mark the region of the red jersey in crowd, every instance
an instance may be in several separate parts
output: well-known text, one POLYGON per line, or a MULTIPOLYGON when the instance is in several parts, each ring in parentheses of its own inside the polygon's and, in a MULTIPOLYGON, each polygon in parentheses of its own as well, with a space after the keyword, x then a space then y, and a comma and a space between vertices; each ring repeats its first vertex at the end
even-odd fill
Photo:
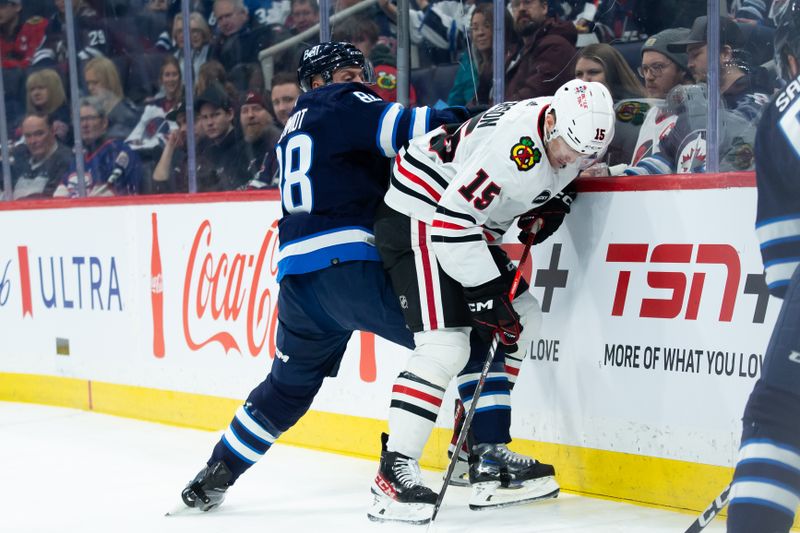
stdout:
POLYGON ((2 64, 3 68, 25 68, 29 66, 34 54, 44 40, 47 26, 47 20, 39 16, 35 16, 18 25, 10 40, 5 37, 0 37, 0 54, 2 54, 2 64))

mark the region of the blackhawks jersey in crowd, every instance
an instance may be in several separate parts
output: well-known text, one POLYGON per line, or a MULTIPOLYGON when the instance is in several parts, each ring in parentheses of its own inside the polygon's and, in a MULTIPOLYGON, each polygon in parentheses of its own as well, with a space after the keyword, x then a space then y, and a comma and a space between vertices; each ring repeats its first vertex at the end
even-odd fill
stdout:
POLYGON ((37 50, 41 45, 45 38, 46 31, 48 26, 48 21, 38 16, 34 16, 24 22, 20 23, 13 33, 11 38, 0 37, 0 55, 2 58, 3 69, 18 68, 26 68, 30 65, 37 50))
POLYGON ((338 83, 317 88, 300 96, 275 148, 284 217, 279 224, 280 251, 278 279, 288 274, 299 274, 322 269, 341 262, 359 260, 379 261, 373 235, 374 213, 389 186, 390 160, 411 137, 424 134, 432 127, 465 120, 468 116, 464 108, 436 110, 425 107, 406 109, 399 104, 384 101, 365 85, 358 83, 338 83))
POLYGON ((800 262, 800 182, 796 172, 800 165, 800 123, 797 118, 800 111, 800 77, 789 83, 785 89, 773 98, 763 112, 756 134, 755 151, 758 198, 756 227, 769 290, 774 296, 783 297, 792 275, 800 262))
POLYGON ((431 242, 448 243, 447 253, 437 254, 437 258, 445 271, 462 285, 472 287, 488 282, 500 275, 486 243, 497 240, 517 216, 541 205, 568 185, 579 172, 575 165, 556 170, 548 161, 543 141, 545 116, 552 98, 541 97, 499 104, 462 125, 444 126, 414 141, 399 154, 385 201, 389 207, 412 218, 431 225, 431 242))

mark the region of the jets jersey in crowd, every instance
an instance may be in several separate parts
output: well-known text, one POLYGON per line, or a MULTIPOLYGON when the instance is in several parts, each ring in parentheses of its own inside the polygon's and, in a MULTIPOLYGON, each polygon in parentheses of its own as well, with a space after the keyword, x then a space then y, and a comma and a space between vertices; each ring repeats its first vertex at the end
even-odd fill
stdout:
POLYGON ((373 227, 375 210, 387 190, 390 172, 390 160, 410 138, 424 134, 431 128, 447 123, 461 122, 469 118, 465 108, 435 110, 425 107, 406 109, 399 104, 384 101, 365 85, 353 82, 332 84, 315 89, 300 96, 275 148, 284 216, 279 223, 280 254, 278 268, 278 280, 288 274, 300 274, 319 270, 340 262, 361 260, 380 261, 374 242, 373 227))
POLYGON ((432 226, 430 239, 434 243, 447 243, 446 251, 437 247, 436 255, 443 269, 453 278, 464 286, 471 287, 485 283, 501 275, 485 243, 498 240, 517 216, 541 205, 571 182, 578 173, 577 167, 569 166, 556 171, 548 161, 543 142, 545 116, 552 98, 542 97, 499 104, 460 126, 444 126, 412 142, 398 157, 385 201, 394 210, 432 226))
POLYGON ((769 290, 774 296, 783 297, 792 275, 800 262, 800 181, 797 176, 797 170, 800 166, 800 123, 797 118, 800 111, 800 77, 789 83, 785 89, 774 97, 764 111, 757 130, 755 144, 758 199, 756 227, 769 290))

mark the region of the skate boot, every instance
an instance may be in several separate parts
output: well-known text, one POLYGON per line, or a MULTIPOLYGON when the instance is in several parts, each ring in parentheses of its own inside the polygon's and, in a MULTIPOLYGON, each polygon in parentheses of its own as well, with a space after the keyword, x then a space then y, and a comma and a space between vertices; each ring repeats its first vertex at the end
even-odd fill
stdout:
POLYGON ((470 509, 476 510, 513 505, 544 499, 558 497, 559 486, 554 477, 555 471, 553 466, 541 463, 532 458, 510 451, 505 444, 478 444, 473 446, 470 458, 469 479, 472 486, 472 493, 469 503, 470 509))
POLYGON ((382 436, 382 451, 379 469, 371 488, 372 501, 368 513, 368 518, 373 521, 383 522, 394 521, 415 524, 425 524, 430 522, 434 505, 437 499, 437 494, 423 484, 418 462, 414 459, 397 452, 389 452, 386 448, 388 436, 385 432, 382 436))
POLYGON ((204 467, 190 483, 184 488, 181 494, 183 501, 188 507, 197 508, 203 511, 208 511, 218 506, 223 502, 227 488, 231 485, 232 474, 224 462, 219 461, 211 465, 204 467))
MULTIPOLYGON (((469 466, 468 459, 469 455, 468 448, 468 443, 470 440, 469 435, 462 446, 458 459, 455 465, 453 473, 449 482, 449 486, 460 486, 464 487, 469 486, 469 466)), ((463 403, 460 399, 455 399, 454 418, 454 431, 448 449, 448 461, 452 458, 463 423, 466 415, 463 403)))

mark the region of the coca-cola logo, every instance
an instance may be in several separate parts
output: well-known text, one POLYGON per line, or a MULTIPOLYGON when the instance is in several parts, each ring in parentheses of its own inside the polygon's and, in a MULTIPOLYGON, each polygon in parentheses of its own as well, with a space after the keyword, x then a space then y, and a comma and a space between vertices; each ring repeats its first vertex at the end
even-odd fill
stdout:
MULTIPOLYGON (((182 321, 184 338, 188 349, 195 351, 217 342, 227 353, 232 350, 242 353, 243 344, 251 355, 256 358, 265 348, 271 359, 276 352, 275 335, 278 321, 276 276, 279 244, 276 219, 267 230, 256 254, 239 251, 220 251, 214 247, 212 226, 210 220, 204 220, 195 233, 187 261, 182 294, 182 321)), ((359 332, 360 343, 359 356, 359 375, 361 380, 368 383, 376 381, 377 371, 374 333, 359 332)), ((151 294, 160 295, 164 289, 159 258, 154 260, 151 282, 151 294)), ((157 254, 158 246, 155 240, 153 255, 157 254)), ((155 317, 154 305, 154 323, 160 324, 161 319, 155 317)), ((163 349, 155 355, 162 358, 163 349)))
POLYGON ((244 252, 214 251, 212 244, 212 228, 209 220, 203 220, 194 237, 186 266, 182 303, 182 317, 184 338, 190 350, 196 351, 212 343, 219 343, 227 354, 231 349, 242 353, 242 339, 237 337, 235 326, 243 310, 245 314, 244 334, 248 352, 254 357, 259 355, 268 341, 269 354, 275 353, 274 334, 277 323, 277 290, 273 294, 268 278, 274 278, 277 271, 277 220, 268 228, 256 253, 250 254, 244 252), (206 326, 211 323, 214 331, 210 333, 197 326, 201 323, 206 326))

